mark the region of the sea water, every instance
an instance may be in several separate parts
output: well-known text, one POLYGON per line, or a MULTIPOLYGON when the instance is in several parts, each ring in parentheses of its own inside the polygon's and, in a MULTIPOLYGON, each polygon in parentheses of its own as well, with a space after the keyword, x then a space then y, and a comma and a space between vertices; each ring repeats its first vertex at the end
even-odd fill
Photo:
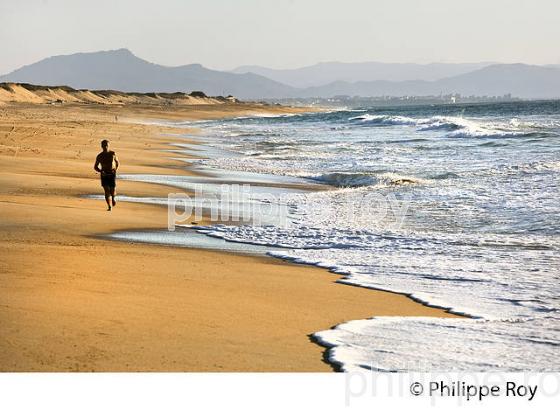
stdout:
POLYGON ((560 101, 488 104, 355 109, 275 117, 242 118, 202 123, 205 145, 214 148, 213 155, 193 162, 202 168, 234 172, 278 175, 323 184, 331 189, 301 193, 289 197, 289 211, 296 224, 265 224, 219 225, 201 229, 206 233, 229 241, 265 245, 273 256, 325 267, 344 275, 340 282, 406 294, 424 303, 442 307, 471 317, 453 319, 376 317, 348 322, 317 332, 315 337, 327 347, 330 360, 345 370, 370 369, 393 371, 489 371, 560 371, 560 320, 558 283, 560 275, 560 101))

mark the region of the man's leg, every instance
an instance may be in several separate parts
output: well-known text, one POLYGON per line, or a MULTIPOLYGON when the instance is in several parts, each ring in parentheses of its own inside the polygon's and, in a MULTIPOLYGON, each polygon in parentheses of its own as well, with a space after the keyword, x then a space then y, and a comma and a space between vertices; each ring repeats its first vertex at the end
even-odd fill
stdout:
POLYGON ((104 190, 105 198, 108 208, 107 210, 110 211, 111 209, 111 201, 110 203, 111 192, 110 188, 106 186, 103 186, 104 190))
POLYGON ((110 192, 112 199, 112 205, 115 206, 116 204, 115 195, 116 197, 116 188, 114 187, 112 187, 110 191, 110 192))

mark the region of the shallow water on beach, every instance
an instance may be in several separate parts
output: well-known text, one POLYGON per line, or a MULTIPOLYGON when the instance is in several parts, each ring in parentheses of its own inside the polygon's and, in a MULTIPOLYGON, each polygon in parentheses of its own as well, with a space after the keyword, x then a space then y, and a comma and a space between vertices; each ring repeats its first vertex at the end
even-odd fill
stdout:
POLYGON ((521 102, 517 103, 350 110, 269 118, 244 118, 203 123, 206 145, 233 152, 236 156, 215 156, 195 162, 208 168, 302 178, 332 186, 332 190, 293 195, 286 200, 295 224, 287 226, 267 225, 215 226, 201 229, 208 234, 231 241, 271 246, 277 249, 269 254, 301 263, 316 264, 346 275, 342 282, 410 294, 419 301, 476 317, 472 320, 395 318, 352 321, 315 335, 330 348, 330 358, 347 370, 357 369, 408 370, 531 370, 535 371, 560 370, 560 298, 557 285, 560 274, 560 102, 521 102))

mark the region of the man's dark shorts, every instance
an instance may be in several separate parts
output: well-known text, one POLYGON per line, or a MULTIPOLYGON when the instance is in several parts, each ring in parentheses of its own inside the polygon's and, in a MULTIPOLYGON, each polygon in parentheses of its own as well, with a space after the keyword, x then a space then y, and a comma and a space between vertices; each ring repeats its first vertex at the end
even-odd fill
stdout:
POLYGON ((101 183, 102 187, 107 188, 114 189, 116 186, 116 175, 115 173, 109 174, 102 173, 101 176, 101 183))

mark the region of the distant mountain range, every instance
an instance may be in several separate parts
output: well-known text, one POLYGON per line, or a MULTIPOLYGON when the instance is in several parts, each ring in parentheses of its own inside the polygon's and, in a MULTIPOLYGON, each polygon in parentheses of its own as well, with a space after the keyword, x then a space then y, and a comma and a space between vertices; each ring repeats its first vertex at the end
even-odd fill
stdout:
POLYGON ((500 64, 486 63, 464 64, 392 64, 372 62, 358 63, 322 63, 297 69, 278 70, 255 66, 240 67, 230 72, 209 69, 197 64, 169 67, 151 63, 136 56, 126 49, 51 57, 21 68, 0 77, 0 82, 21 82, 45 85, 65 85, 78 89, 117 90, 128 92, 187 92, 200 90, 209 95, 233 95, 242 99, 250 99, 296 97, 331 97, 337 95, 364 96, 419 96, 458 93, 463 95, 496 96, 507 94, 522 98, 560 98, 560 65, 539 66, 522 64, 500 64))
POLYGON ((294 87, 300 88, 315 87, 342 81, 352 83, 362 81, 398 81, 417 80, 432 81, 469 72, 491 65, 493 63, 470 63, 462 64, 442 63, 420 64, 396 63, 364 62, 360 63, 324 62, 296 69, 274 69, 258 66, 241 66, 231 71, 235 73, 246 73, 251 72, 294 87))

